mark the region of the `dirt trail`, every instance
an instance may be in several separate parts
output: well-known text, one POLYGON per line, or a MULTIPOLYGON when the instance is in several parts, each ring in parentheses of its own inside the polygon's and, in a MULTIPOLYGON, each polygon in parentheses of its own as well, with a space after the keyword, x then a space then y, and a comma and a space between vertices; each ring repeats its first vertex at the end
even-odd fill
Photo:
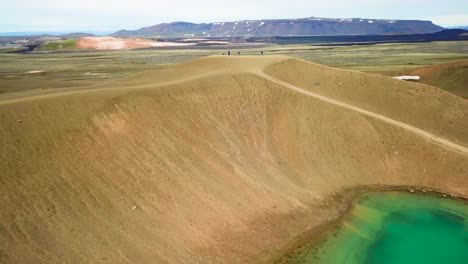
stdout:
POLYGON ((429 86, 399 81, 385 77, 335 69, 280 56, 210 56, 172 67, 144 72, 131 77, 85 87, 43 93, 35 92, 0 96, 0 202, 6 205, 0 212, 0 263, 146 263, 149 259, 154 263, 271 263, 271 255, 301 234, 322 226, 341 214, 346 205, 339 196, 356 187, 369 189, 402 186, 435 190, 455 196, 468 197, 467 126, 468 105, 462 99, 429 86))
POLYGON ((460 145, 445 139, 434 135, 425 131, 407 124, 384 116, 370 111, 365 110, 361 108, 326 97, 303 89, 280 80, 267 74, 263 72, 258 72, 259 75, 267 79, 283 86, 290 89, 335 105, 358 112, 365 115, 385 122, 402 128, 409 131, 417 134, 432 142, 441 146, 447 149, 463 154, 468 155, 468 148, 464 147, 460 145))
MULTIPOLYGON (((371 111, 324 96, 318 94, 313 92, 302 89, 296 86, 278 79, 266 73, 261 69, 255 67, 245 71, 257 74, 264 78, 276 83, 287 88, 332 104, 352 110, 373 118, 377 119, 404 129, 414 133, 430 141, 447 149, 466 155, 468 154, 468 148, 443 138, 430 133, 421 129, 376 113, 371 111)), ((200 73, 180 79, 163 81, 159 83, 134 84, 129 86, 106 88, 74 89, 60 90, 48 93, 29 96, 19 96, 17 97, 0 99, 0 105, 13 103, 23 101, 59 96, 66 94, 92 92, 114 89, 139 89, 161 87, 191 81, 205 77, 218 75, 223 73, 223 71, 218 69, 213 71, 200 73)), ((265 68, 263 64, 260 68, 265 68)))

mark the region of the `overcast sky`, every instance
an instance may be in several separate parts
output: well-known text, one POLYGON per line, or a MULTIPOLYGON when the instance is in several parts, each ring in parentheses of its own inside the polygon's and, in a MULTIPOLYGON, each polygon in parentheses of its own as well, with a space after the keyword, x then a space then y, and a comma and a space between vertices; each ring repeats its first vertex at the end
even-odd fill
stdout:
POLYGON ((0 32, 23 31, 111 31, 121 29, 134 29, 159 23, 175 21, 210 22, 249 19, 317 17, 348 18, 426 19, 443 26, 468 25, 468 0, 336 0, 232 0, 228 1, 216 0, 167 0, 163 1, 153 0, 2 0, 0 15, 0 32))

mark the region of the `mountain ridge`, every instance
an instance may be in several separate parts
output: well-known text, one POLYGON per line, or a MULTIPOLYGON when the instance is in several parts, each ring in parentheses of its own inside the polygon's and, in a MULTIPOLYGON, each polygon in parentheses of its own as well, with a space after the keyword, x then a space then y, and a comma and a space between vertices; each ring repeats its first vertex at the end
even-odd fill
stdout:
POLYGON ((329 18, 310 17, 306 18, 284 19, 246 20, 224 22, 202 23, 194 23, 183 21, 179 21, 168 23, 163 23, 134 30, 121 30, 111 34, 114 36, 202 36, 206 37, 239 36, 291 36, 312 35, 323 36, 346 35, 375 35, 398 34, 434 33, 443 30, 444 28, 434 24, 430 21, 414 20, 376 19, 352 18, 329 18))

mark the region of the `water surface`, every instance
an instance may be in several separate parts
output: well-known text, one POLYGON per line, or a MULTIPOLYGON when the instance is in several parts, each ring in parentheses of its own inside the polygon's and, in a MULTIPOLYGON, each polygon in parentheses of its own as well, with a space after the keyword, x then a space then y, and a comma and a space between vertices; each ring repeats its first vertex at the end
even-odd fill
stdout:
POLYGON ((350 264, 423 264, 468 264, 468 204, 463 201, 444 198, 433 195, 419 195, 402 192, 378 192, 367 194, 358 199, 348 216, 344 218, 336 229, 328 232, 320 245, 306 246, 284 259, 279 263, 350 264))

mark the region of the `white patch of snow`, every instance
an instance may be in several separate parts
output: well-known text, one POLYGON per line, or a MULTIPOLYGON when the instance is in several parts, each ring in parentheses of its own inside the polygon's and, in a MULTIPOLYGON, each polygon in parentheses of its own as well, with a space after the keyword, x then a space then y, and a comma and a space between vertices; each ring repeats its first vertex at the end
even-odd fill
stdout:
POLYGON ((223 45, 225 44, 229 44, 229 42, 225 41, 206 41, 202 43, 207 44, 219 44, 223 45))
POLYGON ((260 26, 264 25, 266 23, 262 21, 260 24, 260 26))
POLYGON ((392 78, 395 78, 393 79, 406 80, 419 80, 421 79, 420 76, 396 76, 392 78))
POLYGON ((205 41, 209 39, 203 38, 188 38, 186 39, 181 39, 180 42, 186 42, 201 41, 205 41))
POLYGON ((371 20, 369 20, 369 21, 367 22, 371 24, 375 22, 371 20))

